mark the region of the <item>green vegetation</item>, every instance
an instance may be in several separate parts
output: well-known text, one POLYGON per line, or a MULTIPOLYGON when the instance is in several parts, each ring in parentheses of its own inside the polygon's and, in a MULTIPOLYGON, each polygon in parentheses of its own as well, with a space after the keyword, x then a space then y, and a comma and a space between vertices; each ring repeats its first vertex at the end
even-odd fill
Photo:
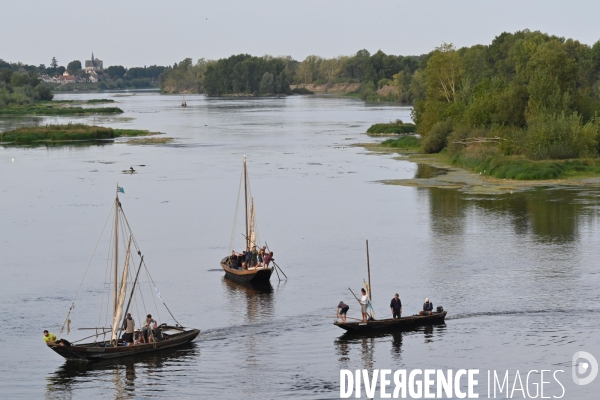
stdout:
POLYGON ((111 99, 90 99, 85 102, 89 104, 108 103, 114 103, 115 101, 111 99))
POLYGON ((288 76, 286 70, 287 65, 285 59, 269 57, 255 57, 245 54, 241 54, 216 61, 208 61, 201 59, 194 65, 191 59, 187 58, 164 73, 160 77, 161 91, 171 93, 203 92, 211 96, 238 94, 269 95, 285 93, 291 93, 288 76))
POLYGON ((87 108, 77 107, 71 107, 61 103, 53 104, 53 102, 41 102, 36 104, 24 105, 13 105, 4 107, 0 107, 0 115, 47 115, 51 116, 72 115, 112 114, 124 113, 120 108, 116 107, 87 108))
POLYGON ((327 59, 312 55, 300 62, 288 57, 274 57, 270 56, 256 57, 245 54, 236 55, 216 61, 200 59, 195 65, 189 57, 167 70, 159 78, 161 91, 167 93, 205 93, 209 95, 250 94, 258 95, 284 93, 310 94, 303 89, 290 91, 289 84, 302 84, 327 85, 345 83, 353 83, 358 85, 357 95, 366 100, 377 100, 396 101, 408 103, 423 96, 423 74, 415 75, 421 60, 420 56, 399 56, 387 55, 381 51, 372 55, 366 50, 361 50, 352 56, 345 56, 327 59))
POLYGON ((532 180, 559 179, 577 176, 591 176, 600 174, 600 162, 596 159, 556 160, 533 161, 520 156, 489 156, 484 157, 460 154, 453 157, 451 161, 453 165, 468 169, 486 175, 501 179, 532 180))
POLYGON ((403 123, 402 120, 396 120, 395 122, 375 124, 370 127, 367 131, 367 134, 375 135, 400 134, 407 134, 416 132, 416 125, 411 123, 403 123))
POLYGON ((419 138, 415 136, 411 136, 407 135, 396 139, 388 139, 381 143, 381 146, 385 147, 403 149, 419 149, 421 146, 421 142, 419 138))
POLYGON ((302 87, 297 87, 291 90, 292 95, 293 94, 299 94, 303 95, 314 94, 314 92, 306 88, 302 87))
POLYGON ((112 139, 124 136, 130 137, 137 136, 143 136, 155 134, 144 130, 116 129, 104 127, 81 124, 67 124, 65 125, 51 125, 19 128, 11 131, 0 133, 0 143, 4 143, 29 144, 37 142, 78 141, 91 141, 112 139))
POLYGON ((418 133, 422 136, 421 147, 426 154, 447 151, 456 165, 499 178, 522 179, 547 179, 600 172, 596 160, 600 150, 600 93, 597 88, 600 77, 600 41, 591 47, 574 40, 525 30, 514 33, 502 33, 489 44, 457 49, 450 44, 444 44, 424 57, 420 67, 412 77, 422 75, 423 96, 416 99, 413 114, 418 133))

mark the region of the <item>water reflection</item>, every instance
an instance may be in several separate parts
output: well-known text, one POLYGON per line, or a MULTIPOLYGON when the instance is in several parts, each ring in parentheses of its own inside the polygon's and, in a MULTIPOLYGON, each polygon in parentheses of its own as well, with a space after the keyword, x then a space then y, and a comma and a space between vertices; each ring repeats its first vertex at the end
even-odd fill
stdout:
POLYGON ((565 189, 551 189, 545 188, 531 191, 500 195, 474 195, 455 190, 436 188, 421 189, 419 193, 427 196, 431 218, 431 229, 434 234, 447 236, 452 235, 462 235, 465 231, 468 217, 474 215, 485 220, 476 222, 489 223, 492 219, 505 220, 511 224, 514 232, 518 235, 531 234, 539 241, 545 241, 568 242, 576 240, 583 218, 591 216, 589 210, 599 205, 599 193, 595 190, 588 191, 565 189))
POLYGON ((446 169, 436 167, 426 164, 417 164, 417 169, 415 173, 414 179, 427 179, 442 175, 447 173, 449 171, 446 169))
MULTIPOLYGON (((163 371, 170 370, 175 366, 180 369, 196 363, 200 353, 199 347, 194 342, 177 349, 169 349, 145 356, 131 357, 117 361, 103 361, 92 363, 65 362, 52 374, 46 378, 46 399, 52 399, 56 398, 67 399, 75 398, 74 393, 80 386, 88 388, 90 382, 109 381, 113 393, 107 393, 104 384, 102 395, 120 399, 135 398, 140 396, 139 390, 148 391, 148 383, 140 384, 140 380, 151 378, 161 378, 163 371)), ((163 390, 153 386, 152 391, 163 390)))
POLYGON ((439 324, 437 325, 430 325, 402 331, 384 333, 358 334, 346 333, 336 339, 334 343, 340 369, 349 369, 356 368, 356 359, 352 359, 353 352, 358 352, 360 360, 360 366, 362 369, 373 370, 375 362, 375 347, 390 345, 390 354, 392 358, 400 364, 402 360, 403 346, 406 339, 422 334, 426 344, 436 342, 445 334, 446 328, 446 324, 439 324))
POLYGON ((224 277, 223 276, 222 280, 231 310, 239 311, 245 309, 245 323, 254 323, 259 322, 265 317, 272 317, 274 312, 274 305, 273 286, 269 283, 263 284, 258 286, 248 283, 238 283, 224 277))

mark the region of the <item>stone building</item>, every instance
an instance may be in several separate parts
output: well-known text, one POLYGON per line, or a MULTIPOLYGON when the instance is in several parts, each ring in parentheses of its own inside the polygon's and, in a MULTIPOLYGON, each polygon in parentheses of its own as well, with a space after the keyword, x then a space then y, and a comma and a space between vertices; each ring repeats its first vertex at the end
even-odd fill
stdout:
POLYGON ((99 60, 98 58, 94 58, 93 52, 92 55, 91 60, 86 60, 85 63, 85 69, 88 73, 92 71, 103 71, 103 61, 99 60))

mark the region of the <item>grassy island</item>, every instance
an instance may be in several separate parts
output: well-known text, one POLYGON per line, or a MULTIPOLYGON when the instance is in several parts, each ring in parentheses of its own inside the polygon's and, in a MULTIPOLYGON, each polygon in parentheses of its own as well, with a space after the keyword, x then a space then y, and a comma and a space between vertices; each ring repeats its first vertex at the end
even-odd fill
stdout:
POLYGON ((60 102, 36 102, 38 103, 19 105, 11 105, 3 107, 0 107, 0 116, 15 115, 15 116, 28 115, 62 116, 102 114, 120 114, 124 111, 117 107, 93 107, 88 108, 69 106, 60 102))
POLYGON ((405 134, 416 133, 416 125, 411 123, 403 123, 402 120, 396 120, 395 122, 374 124, 367 130, 367 134, 372 135, 382 135, 405 134))
POLYGON ((112 139, 120 137, 125 137, 144 136, 156 134, 156 132, 151 132, 144 130, 116 129, 105 127, 81 124, 67 124, 63 125, 51 125, 28 127, 24 127, 9 131, 0 133, 0 143, 29 144, 33 144, 39 142, 62 142, 85 141, 94 141, 112 139))

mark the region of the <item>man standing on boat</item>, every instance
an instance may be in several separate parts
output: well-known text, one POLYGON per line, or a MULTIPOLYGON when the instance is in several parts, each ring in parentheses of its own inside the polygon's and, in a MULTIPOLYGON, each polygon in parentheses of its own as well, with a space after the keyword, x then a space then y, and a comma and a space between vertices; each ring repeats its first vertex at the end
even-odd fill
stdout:
POLYGON ((124 341, 128 347, 134 343, 133 336, 135 328, 135 322, 133 318, 131 317, 131 313, 127 313, 127 316, 123 324, 123 329, 125 330, 124 341))
POLYGON ((337 317, 342 319, 342 323, 346 323, 346 316, 349 309, 349 306, 342 301, 340 301, 336 310, 337 317))
POLYGON ((402 304, 398 293, 396 293, 394 297, 391 301, 390 306, 393 318, 395 319, 401 317, 402 308, 402 304))
POLYGON ((362 318, 362 322, 367 322, 368 318, 367 309, 368 311, 368 297, 365 289, 363 287, 361 290, 362 296, 360 301, 361 307, 362 318))

